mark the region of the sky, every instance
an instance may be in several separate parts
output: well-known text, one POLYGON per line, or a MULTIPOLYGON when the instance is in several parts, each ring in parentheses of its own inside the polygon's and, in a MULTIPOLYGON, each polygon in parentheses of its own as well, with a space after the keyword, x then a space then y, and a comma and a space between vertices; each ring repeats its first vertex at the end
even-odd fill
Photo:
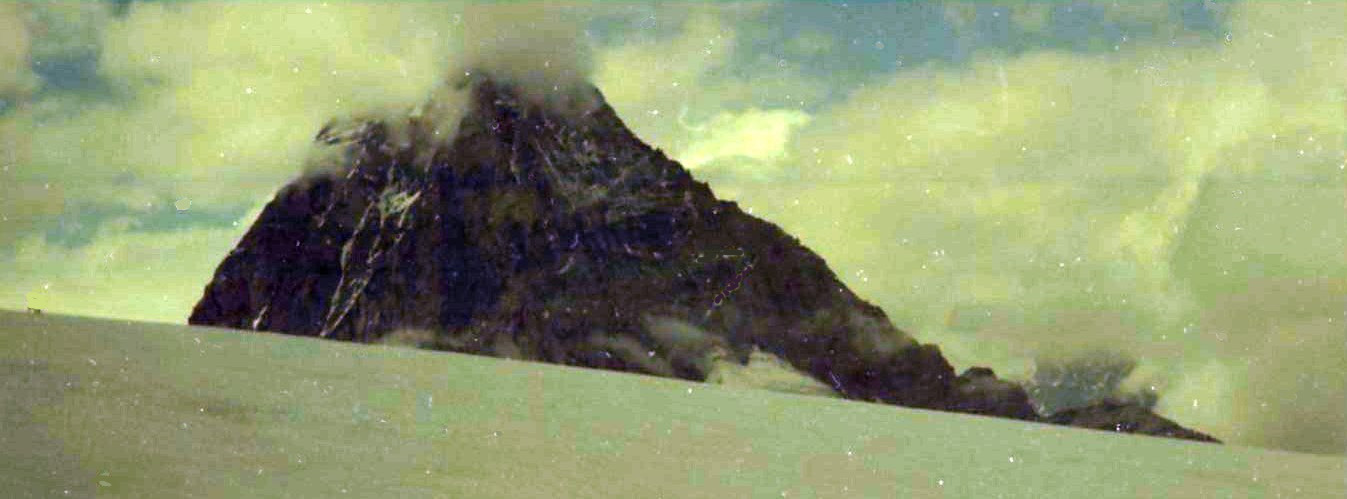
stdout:
POLYGON ((400 113, 432 96, 446 79, 476 67, 553 80, 582 78, 596 84, 630 127, 747 211, 781 226, 824 257, 847 286, 884 309, 899 328, 940 347, 958 370, 982 364, 1037 389, 1045 401, 1121 394, 1149 401, 1160 414, 1233 443, 1339 455, 1347 449, 1347 48, 1347 2, 836 2, 676 4, 624 3, 535 5, 422 2, 7 2, 0 2, 0 294, 0 307, 182 324, 216 267, 278 187, 314 165, 311 137, 329 118, 400 113))

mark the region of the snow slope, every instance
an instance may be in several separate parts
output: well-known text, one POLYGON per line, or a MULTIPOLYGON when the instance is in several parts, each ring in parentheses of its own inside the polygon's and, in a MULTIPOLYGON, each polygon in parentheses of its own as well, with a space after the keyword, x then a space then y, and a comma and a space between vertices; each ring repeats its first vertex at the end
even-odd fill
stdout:
POLYGON ((0 488, 7 496, 214 497, 334 496, 369 497, 1041 497, 1345 497, 1344 459, 1102 432, 779 393, 696 384, 676 380, 443 353, 195 327, 0 312, 0 488))

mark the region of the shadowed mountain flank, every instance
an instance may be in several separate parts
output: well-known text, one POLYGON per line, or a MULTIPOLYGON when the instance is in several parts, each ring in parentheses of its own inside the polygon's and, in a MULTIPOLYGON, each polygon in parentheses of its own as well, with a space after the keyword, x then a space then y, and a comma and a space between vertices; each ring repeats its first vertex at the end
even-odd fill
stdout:
POLYGON ((787 366, 850 399, 1040 421, 1023 389, 982 369, 957 376, 935 345, 920 344, 894 326, 879 308, 861 299, 840 282, 822 259, 775 225, 743 213, 735 203, 717 200, 709 187, 662 153, 638 140, 592 86, 540 97, 480 74, 458 84, 467 106, 455 123, 442 123, 417 112, 395 120, 371 120, 325 126, 315 139, 342 153, 336 168, 309 174, 282 188, 220 267, 190 317, 190 323, 364 342, 399 341, 422 347, 704 381, 723 363, 787 366))

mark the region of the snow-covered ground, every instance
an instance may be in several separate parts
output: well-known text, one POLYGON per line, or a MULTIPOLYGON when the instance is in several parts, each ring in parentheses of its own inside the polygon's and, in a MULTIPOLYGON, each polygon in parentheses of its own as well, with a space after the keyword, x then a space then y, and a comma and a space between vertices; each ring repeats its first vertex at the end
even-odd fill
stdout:
POLYGON ((1344 459, 1108 433, 589 370, 444 353, 183 326, 0 312, 0 488, 5 496, 250 497, 779 497, 1345 497, 1344 459))

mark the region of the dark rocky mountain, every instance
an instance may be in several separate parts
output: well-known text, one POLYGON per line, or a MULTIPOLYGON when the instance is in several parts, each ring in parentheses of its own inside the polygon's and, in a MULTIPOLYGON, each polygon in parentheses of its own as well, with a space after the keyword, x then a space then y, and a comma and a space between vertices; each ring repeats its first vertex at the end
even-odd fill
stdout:
POLYGON ((1172 421, 1157 415, 1149 409, 1139 404, 1107 399, 1086 406, 1059 411, 1043 419, 1047 423, 1127 433, 1137 433, 1156 436, 1220 443, 1217 439, 1203 433, 1185 428, 1172 421))
POLYGON ((283 188, 220 266, 188 322, 368 343, 401 336, 423 347, 698 380, 707 379, 713 357, 745 364, 755 352, 771 355, 850 399, 1040 421, 1023 389, 979 368, 957 376, 936 346, 917 342, 893 326, 882 311, 851 293, 817 255, 774 225, 743 213, 734 202, 721 201, 679 165, 634 136, 592 86, 575 95, 538 102, 507 83, 479 76, 459 84, 470 97, 452 139, 441 133, 445 124, 415 113, 399 120, 371 120, 325 127, 316 138, 345 155, 339 169, 308 174, 283 188))

